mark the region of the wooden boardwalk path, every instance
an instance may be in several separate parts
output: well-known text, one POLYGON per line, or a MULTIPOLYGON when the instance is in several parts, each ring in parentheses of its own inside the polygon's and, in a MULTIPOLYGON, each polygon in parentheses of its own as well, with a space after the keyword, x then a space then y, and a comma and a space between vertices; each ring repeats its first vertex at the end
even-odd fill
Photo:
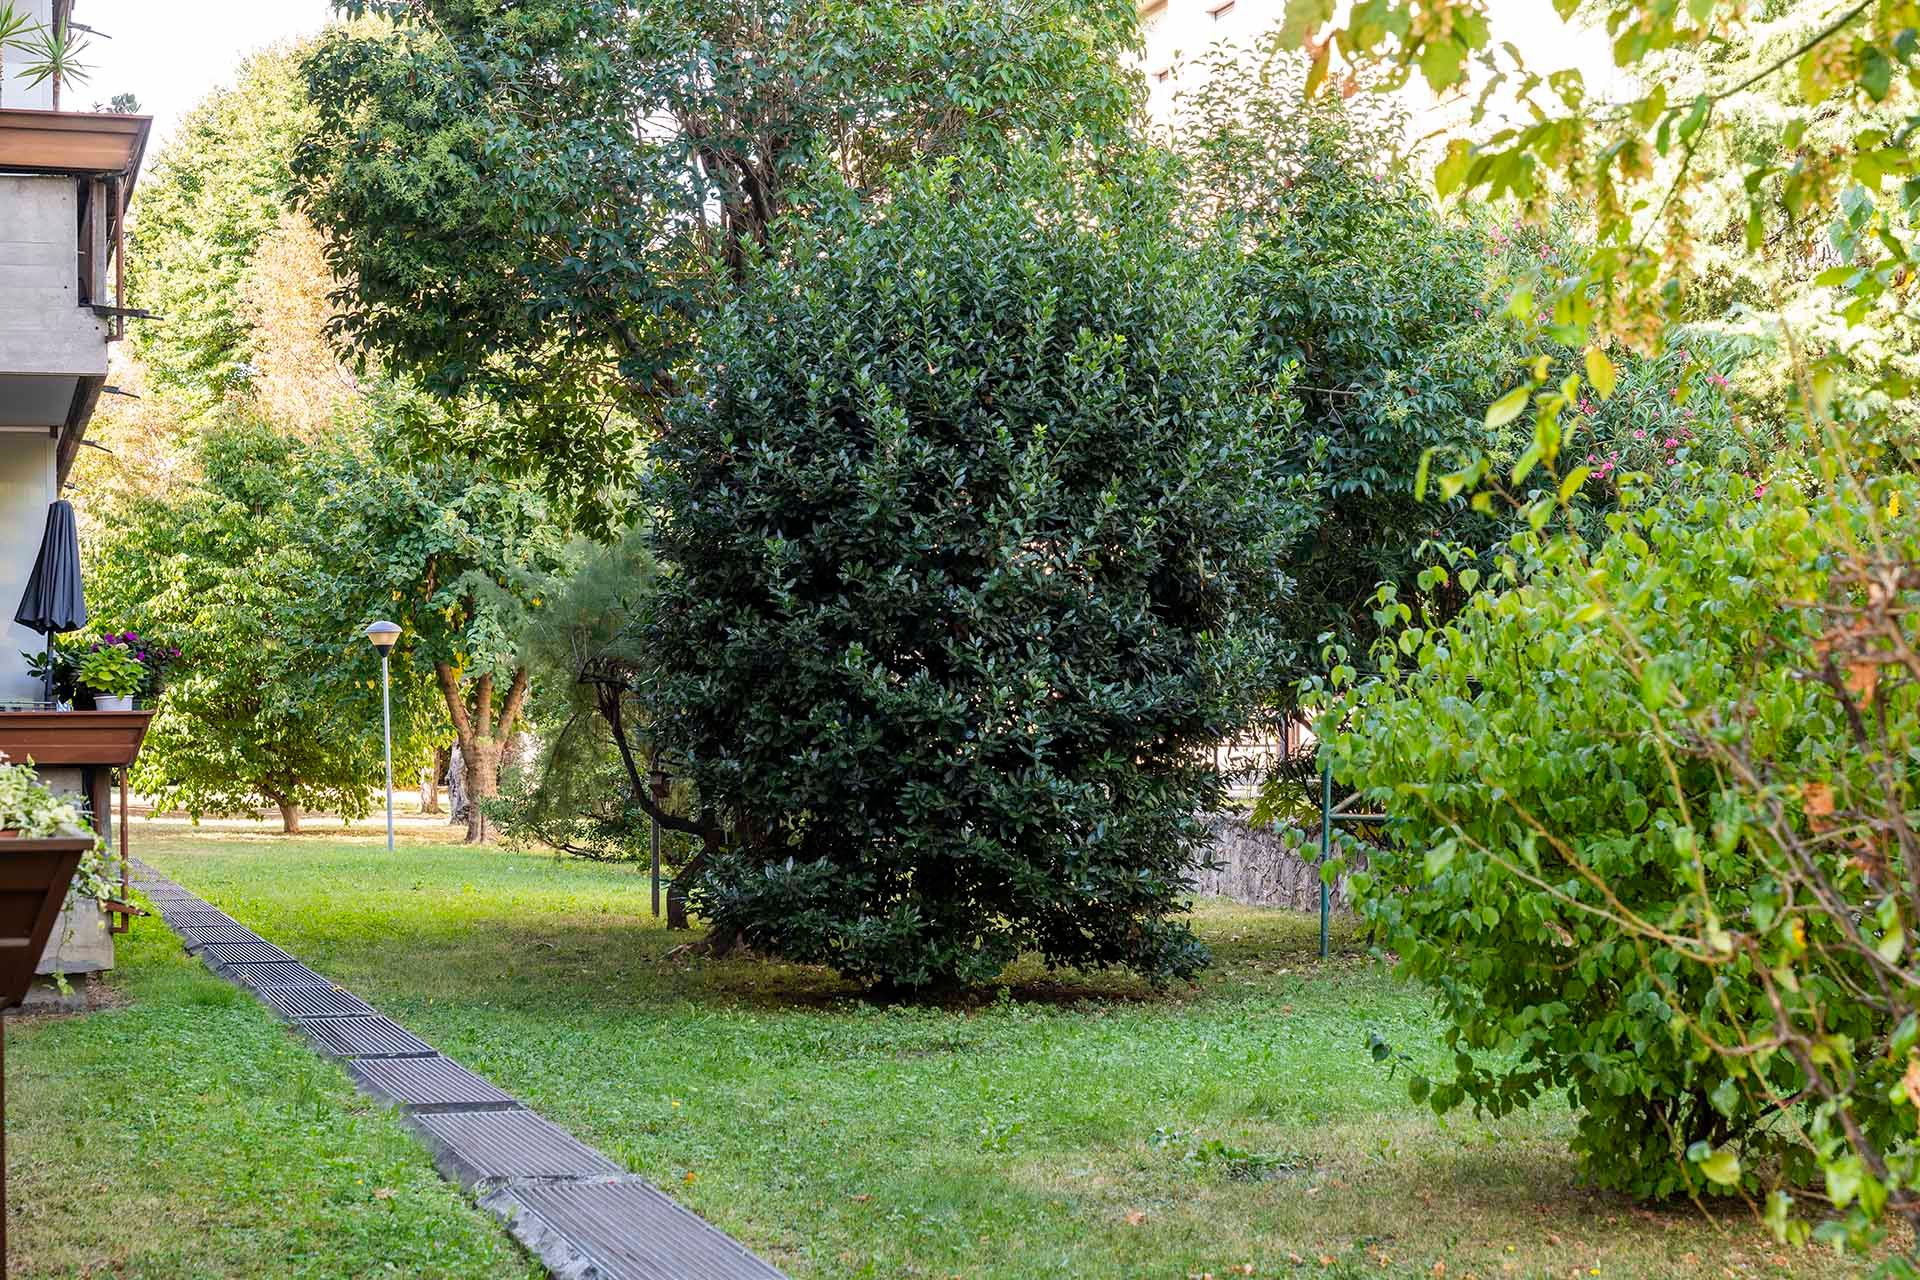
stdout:
POLYGON ((153 901, 165 923, 215 972, 242 986, 301 1031, 319 1052, 339 1060, 365 1093, 398 1107, 403 1121, 433 1153, 442 1174, 471 1191, 560 1280, 787 1280, 782 1273, 648 1183, 443 1054, 370 1006, 142 862, 134 861, 135 885, 153 901))

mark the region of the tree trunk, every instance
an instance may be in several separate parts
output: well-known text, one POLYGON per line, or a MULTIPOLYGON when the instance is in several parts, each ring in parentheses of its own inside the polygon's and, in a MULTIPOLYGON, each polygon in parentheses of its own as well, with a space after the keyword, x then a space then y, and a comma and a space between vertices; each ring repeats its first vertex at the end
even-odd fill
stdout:
POLYGON ((283 834, 298 834, 301 830, 302 811, 300 805, 284 800, 277 800, 276 804, 280 812, 283 824, 283 834))
POLYGON ((434 750, 427 772, 427 778, 421 792, 422 799, 421 812, 425 815, 437 815, 442 812, 440 801, 440 781, 449 766, 450 751, 444 747, 434 750))
POLYGON ((470 844, 488 843, 494 834, 487 818, 483 802, 498 795, 501 745, 482 738, 465 751, 467 820, 466 842, 470 844))

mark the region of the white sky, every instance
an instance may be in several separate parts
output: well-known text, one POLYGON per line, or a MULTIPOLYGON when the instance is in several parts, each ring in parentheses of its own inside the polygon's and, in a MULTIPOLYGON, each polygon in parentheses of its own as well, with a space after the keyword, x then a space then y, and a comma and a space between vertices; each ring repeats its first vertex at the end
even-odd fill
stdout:
MULTIPOLYGON (((316 33, 333 14, 328 0, 76 0, 74 19, 112 38, 95 40, 87 59, 96 67, 88 85, 72 93, 72 105, 84 106, 130 91, 156 120, 148 155, 156 154, 170 136, 180 117, 215 87, 231 84, 239 64, 248 54, 269 44, 316 33)), ((1495 38, 1513 40, 1541 72, 1572 64, 1586 72, 1590 90, 1603 91, 1614 79, 1605 35, 1566 28, 1554 15, 1549 0, 1489 0, 1495 38)), ((1279 20, 1285 0, 1239 0, 1249 29, 1279 20)), ((1427 104, 1418 84, 1409 93, 1416 111, 1427 104)))
POLYGON ((132 93, 139 99, 142 111, 156 118, 148 155, 156 155, 181 117, 215 87, 231 84, 240 62, 258 47, 317 32, 332 14, 328 0, 76 0, 73 19, 112 39, 95 39, 85 59, 95 68, 86 87, 68 91, 73 107, 106 101, 118 93, 132 93))

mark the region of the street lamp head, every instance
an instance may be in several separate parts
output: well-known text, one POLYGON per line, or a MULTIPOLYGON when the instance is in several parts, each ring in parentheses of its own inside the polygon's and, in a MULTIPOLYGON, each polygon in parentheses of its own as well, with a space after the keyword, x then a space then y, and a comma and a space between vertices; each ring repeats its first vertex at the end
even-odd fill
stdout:
POLYGON ((381 620, 373 623, 366 630, 365 635, 375 648, 383 655, 390 651, 401 634, 401 627, 389 621, 381 620))

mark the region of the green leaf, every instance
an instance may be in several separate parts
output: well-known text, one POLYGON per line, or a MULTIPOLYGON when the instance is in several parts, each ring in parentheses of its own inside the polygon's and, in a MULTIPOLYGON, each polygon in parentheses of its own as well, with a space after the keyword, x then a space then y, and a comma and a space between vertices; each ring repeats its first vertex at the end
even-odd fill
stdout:
POLYGON ((1729 1147, 1723 1147, 1713 1151, 1704 1158, 1697 1161, 1703 1174, 1711 1181, 1719 1185, 1730 1186, 1739 1183, 1741 1175, 1741 1167, 1737 1154, 1729 1147))
POLYGON ((1877 45, 1865 42, 1860 55, 1859 66, 1859 82, 1862 88, 1875 103, 1884 101, 1890 90, 1893 71, 1892 63, 1877 45))
POLYGON ((1617 374, 1614 364, 1596 344, 1587 348, 1585 354, 1585 364, 1588 381, 1603 400, 1611 398, 1617 384, 1617 374))
POLYGON ((1449 37, 1429 39, 1421 49, 1419 61, 1422 72, 1430 88, 1437 93, 1450 88, 1459 81, 1467 49, 1449 37))
POLYGON ((1462 187, 1467 180, 1473 156, 1473 147, 1466 139, 1455 138, 1448 143, 1445 155, 1436 168, 1434 178, 1436 194, 1443 199, 1462 187))
POLYGON ((1497 428, 1507 425, 1520 415, 1526 408, 1533 389, 1532 385, 1522 385, 1511 390, 1502 396, 1489 407, 1485 416, 1485 425, 1489 428, 1497 428))
POLYGON ((1416 469, 1413 490, 1413 495, 1416 502, 1423 502, 1428 480, 1431 460, 1436 450, 1430 446, 1421 453, 1416 469))
POLYGON ((1836 1208, 1843 1208, 1859 1194, 1864 1173, 1864 1169, 1858 1157, 1847 1155, 1826 1163, 1823 1170, 1829 1197, 1836 1208))
POLYGON ((1540 462, 1543 451, 1541 446, 1537 440, 1527 448, 1516 461, 1511 473, 1512 482, 1517 485, 1522 482, 1540 462))
POLYGON ((1333 17, 1335 0, 1287 0, 1278 36, 1281 47, 1295 50, 1304 46, 1308 38, 1333 17))
POLYGON ((1332 47, 1332 41, 1327 41, 1320 44, 1314 53, 1305 82, 1303 96, 1308 99, 1313 98, 1325 82, 1328 72, 1332 47))

